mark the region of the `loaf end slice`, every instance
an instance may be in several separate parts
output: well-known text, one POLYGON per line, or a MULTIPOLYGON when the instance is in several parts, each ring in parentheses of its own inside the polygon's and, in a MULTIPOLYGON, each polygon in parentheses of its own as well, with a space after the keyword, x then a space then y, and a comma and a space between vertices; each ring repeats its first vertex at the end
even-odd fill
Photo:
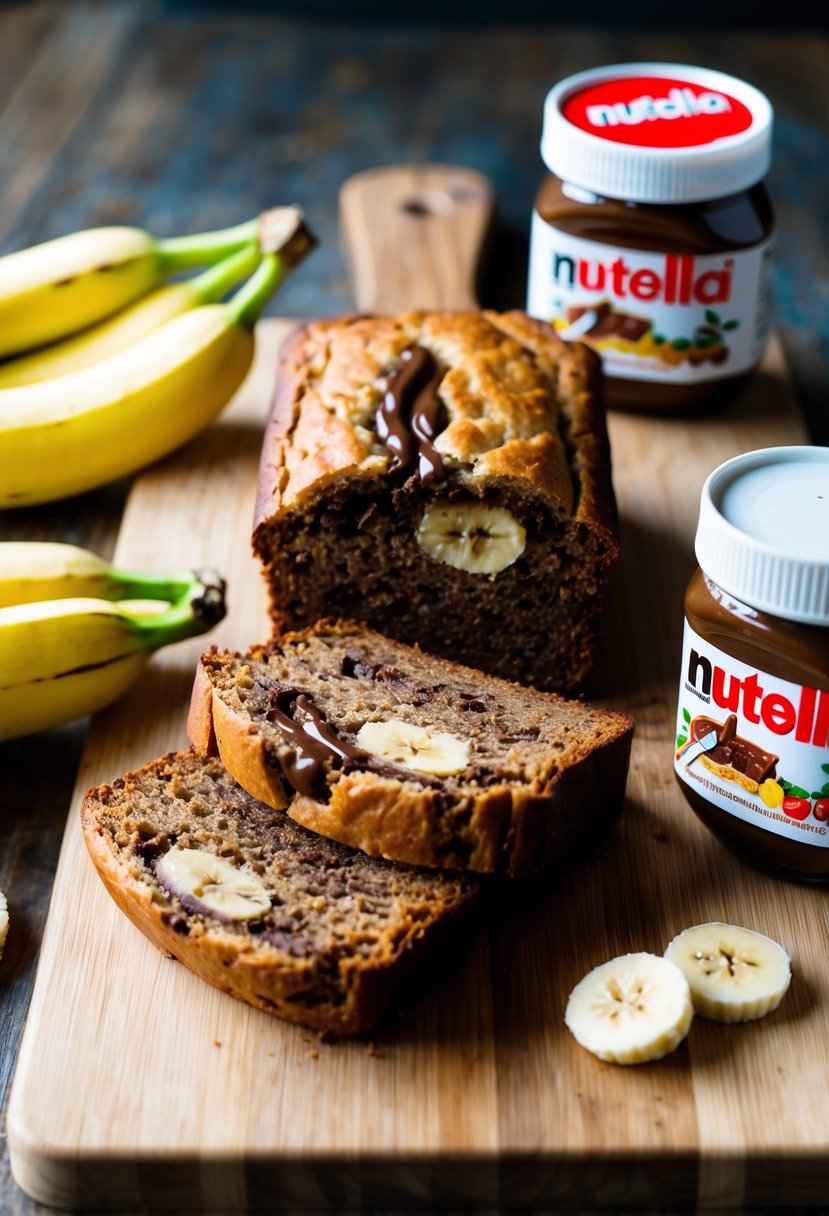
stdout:
POLYGON ((313 834, 237 787, 218 760, 200 758, 189 752, 169 755, 86 794, 81 809, 83 832, 93 862, 115 903, 156 946, 174 956, 208 983, 264 1011, 321 1032, 347 1036, 371 1030, 389 1008, 403 984, 421 964, 453 943, 480 890, 475 880, 378 861, 313 834), (193 858, 214 884, 213 894, 188 889, 181 881, 181 865, 193 866, 193 858), (226 892, 220 911, 215 901, 216 884, 226 892), (233 890, 249 901, 240 910, 233 890))
POLYGON ((427 654, 351 622, 320 622, 312 629, 286 635, 270 647, 243 656, 214 651, 201 657, 191 713, 191 737, 197 749, 216 752, 239 783, 266 798, 269 785, 276 792, 271 805, 286 806, 288 815, 318 833, 374 855, 422 866, 522 876, 553 869, 600 835, 622 810, 633 728, 631 717, 524 688, 427 654))

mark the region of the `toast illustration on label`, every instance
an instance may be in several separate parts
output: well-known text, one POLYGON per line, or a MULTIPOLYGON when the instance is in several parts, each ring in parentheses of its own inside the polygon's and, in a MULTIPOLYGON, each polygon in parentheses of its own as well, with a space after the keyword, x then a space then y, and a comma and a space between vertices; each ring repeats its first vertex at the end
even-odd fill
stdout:
POLYGON ((553 319, 553 323, 566 341, 584 339, 597 350, 604 351, 612 349, 639 357, 656 359, 671 367, 687 364, 695 366, 708 362, 719 366, 728 360, 730 354, 724 331, 737 328, 737 321, 722 321, 718 313, 708 309, 705 314, 705 323, 697 325, 690 336, 669 338, 655 331, 650 318, 615 310, 611 301, 606 299, 597 302, 573 305, 567 307, 566 318, 553 319))

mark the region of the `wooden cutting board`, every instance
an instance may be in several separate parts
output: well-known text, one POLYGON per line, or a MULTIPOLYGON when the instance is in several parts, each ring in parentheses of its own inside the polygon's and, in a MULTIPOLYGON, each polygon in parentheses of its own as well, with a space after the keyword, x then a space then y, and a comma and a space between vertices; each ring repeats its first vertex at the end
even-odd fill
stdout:
MULTIPOLYGON (((756 873, 718 845, 688 811, 672 774, 672 743, 684 586, 694 566, 692 547, 701 483, 711 468, 740 450, 806 440, 778 344, 773 342, 759 377, 736 406, 713 417, 684 421, 613 415, 611 422, 615 482, 622 516, 623 552, 611 589, 604 650, 592 691, 595 700, 633 711, 638 722, 625 812, 615 830, 564 876, 518 890, 477 933, 453 972, 395 1015, 372 1042, 326 1043, 212 990, 152 947, 112 904, 86 856, 76 815, 83 790, 185 743, 184 718, 199 640, 158 654, 131 696, 93 721, 69 818, 9 1115, 12 1164, 19 1185, 42 1201, 61 1206, 344 1208, 405 1206, 704 1207, 824 1203, 829 1181, 826 1114, 829 1102, 829 909, 825 892, 756 873), (656 1065, 627 1069, 601 1063, 576 1045, 561 1020, 568 991, 589 968, 619 953, 640 949, 660 952, 676 931, 714 918, 745 924, 779 939, 793 956, 794 984, 779 1011, 755 1025, 727 1027, 699 1021, 677 1053, 656 1065)), ((209 640, 235 648, 266 637, 264 586, 248 545, 258 453, 278 347, 292 325, 280 320, 261 325, 256 368, 222 420, 193 444, 137 479, 123 521, 115 560, 122 565, 161 571, 211 562, 230 580, 230 615, 209 640)), ((359 307, 468 303, 490 201, 486 183, 464 171, 381 171, 348 186, 343 206, 359 307)))

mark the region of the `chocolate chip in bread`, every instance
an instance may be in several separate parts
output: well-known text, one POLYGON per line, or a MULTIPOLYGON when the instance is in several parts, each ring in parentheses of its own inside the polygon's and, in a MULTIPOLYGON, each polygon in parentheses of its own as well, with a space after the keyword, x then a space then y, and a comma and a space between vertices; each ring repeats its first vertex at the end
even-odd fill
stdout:
POLYGON ((299 331, 283 350, 275 399, 261 457, 254 546, 265 567, 275 624, 281 629, 302 628, 327 615, 364 620, 393 637, 507 678, 562 692, 579 687, 593 662, 608 570, 619 549, 598 359, 587 347, 562 342, 551 326, 520 313, 414 313, 392 317, 360 317, 314 322, 299 331))

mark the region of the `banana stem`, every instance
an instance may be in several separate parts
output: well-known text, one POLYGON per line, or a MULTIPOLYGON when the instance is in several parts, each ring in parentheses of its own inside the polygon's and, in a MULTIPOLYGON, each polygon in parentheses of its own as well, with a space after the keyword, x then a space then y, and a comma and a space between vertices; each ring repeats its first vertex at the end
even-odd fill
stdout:
POLYGON ((261 262, 262 256, 257 241, 252 241, 237 252, 208 269, 193 279, 187 281, 197 304, 207 304, 220 300, 228 290, 253 272, 261 262))
POLYGON ((159 614, 126 613, 133 626, 136 649, 156 650, 167 645, 207 632, 226 615, 225 582, 214 570, 197 570, 191 574, 186 591, 168 609, 159 614))
POLYGON ((256 322, 271 296, 284 278, 288 269, 284 260, 279 254, 266 254, 256 272, 232 298, 228 304, 230 322, 252 331, 256 322))
POLYGON ((157 247, 165 275, 170 275, 178 271, 215 263, 235 252, 252 241, 256 241, 259 233, 260 216, 253 220, 221 230, 158 240, 157 247))
POLYGON ((179 576, 161 577, 139 574, 110 568, 107 572, 107 585, 104 597, 110 600, 154 600, 176 602, 186 595, 193 583, 193 575, 191 571, 179 576))
POLYGON ((228 303, 230 322, 251 331, 273 293, 290 271, 303 260, 316 245, 316 239, 305 224, 302 210, 294 206, 273 209, 260 217, 259 244, 265 255, 257 271, 228 303))

